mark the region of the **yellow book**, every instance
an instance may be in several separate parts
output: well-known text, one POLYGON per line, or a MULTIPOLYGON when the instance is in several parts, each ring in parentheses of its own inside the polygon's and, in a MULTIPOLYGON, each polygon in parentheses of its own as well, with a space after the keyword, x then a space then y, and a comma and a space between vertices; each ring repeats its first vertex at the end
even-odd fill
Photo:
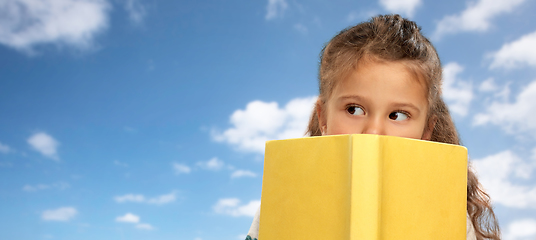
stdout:
POLYGON ((467 149, 461 146, 418 140, 388 136, 356 134, 354 135, 340 135, 269 141, 266 144, 259 230, 259 240, 281 240, 285 239, 322 240, 330 239, 345 240, 402 240, 437 239, 460 240, 466 239, 467 149))

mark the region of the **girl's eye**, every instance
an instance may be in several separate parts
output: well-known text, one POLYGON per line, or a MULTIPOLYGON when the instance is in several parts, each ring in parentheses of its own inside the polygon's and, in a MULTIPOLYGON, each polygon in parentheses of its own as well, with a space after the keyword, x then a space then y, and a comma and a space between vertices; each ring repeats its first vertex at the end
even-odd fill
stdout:
POLYGON ((364 112, 362 108, 358 106, 348 106, 346 110, 347 110, 347 112, 353 115, 364 115, 364 112))
POLYGON ((401 112, 393 112, 389 114, 389 118, 392 120, 399 121, 401 121, 405 120, 409 118, 408 114, 401 112))

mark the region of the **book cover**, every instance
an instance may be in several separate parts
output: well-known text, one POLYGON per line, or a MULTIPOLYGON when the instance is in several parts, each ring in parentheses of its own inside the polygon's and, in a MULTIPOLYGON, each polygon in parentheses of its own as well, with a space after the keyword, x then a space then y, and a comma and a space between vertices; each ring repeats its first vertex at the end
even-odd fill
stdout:
POLYGON ((407 239, 466 239, 466 231, 467 149, 461 146, 389 136, 356 134, 352 135, 339 135, 270 141, 266 143, 259 232, 259 240, 304 239, 394 240, 407 239))

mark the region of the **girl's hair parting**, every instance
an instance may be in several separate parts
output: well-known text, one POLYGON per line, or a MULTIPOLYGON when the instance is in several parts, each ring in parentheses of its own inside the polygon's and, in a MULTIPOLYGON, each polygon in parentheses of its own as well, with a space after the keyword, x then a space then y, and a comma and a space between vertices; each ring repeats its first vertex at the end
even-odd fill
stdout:
MULTIPOLYGON (((325 111, 326 103, 338 81, 347 77, 353 70, 357 68, 360 61, 400 62, 406 65, 411 73, 426 87, 429 106, 427 127, 434 126, 430 140, 438 142, 460 145, 460 140, 456 129, 447 107, 441 97, 442 68, 437 52, 429 40, 420 33, 420 28, 415 22, 405 19, 398 15, 381 15, 372 18, 371 20, 343 30, 332 39, 323 49, 320 56, 319 83, 319 97, 311 116, 307 131, 308 136, 320 136, 322 133, 317 110, 325 111)), ((491 205, 489 196, 483 191, 473 170, 468 166, 467 207, 467 211, 473 225, 478 240, 485 239, 500 239, 500 229, 491 205)))

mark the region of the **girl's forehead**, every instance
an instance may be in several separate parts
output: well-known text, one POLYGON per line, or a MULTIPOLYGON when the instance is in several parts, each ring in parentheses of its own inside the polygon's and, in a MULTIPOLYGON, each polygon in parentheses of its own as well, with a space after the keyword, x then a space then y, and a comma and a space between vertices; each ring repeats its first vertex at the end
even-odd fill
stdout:
MULTIPOLYGON (((379 66, 384 66, 384 69, 391 70, 397 72, 398 74, 405 75, 407 80, 411 80, 412 82, 416 83, 422 87, 425 95, 428 96, 429 84, 426 79, 424 71, 417 62, 408 60, 396 61, 383 60, 377 57, 367 54, 362 57, 351 67, 339 71, 332 84, 330 89, 324 89, 329 91, 327 96, 329 97, 339 85, 353 75, 358 75, 362 74, 371 68, 376 68, 379 66)), ((380 76, 383 71, 377 71, 373 73, 380 76)))
POLYGON ((385 60, 378 57, 371 56, 366 54, 365 57, 361 58, 355 65, 353 69, 350 72, 350 74, 361 69, 373 66, 379 66, 381 65, 390 67, 396 66, 396 71, 398 71, 402 74, 407 74, 411 76, 408 76, 419 84, 426 86, 426 80, 424 76, 424 71, 416 61, 405 60, 393 61, 385 60))
POLYGON ((420 105, 427 104, 427 89, 419 78, 418 74, 416 74, 405 64, 400 62, 376 61, 360 63, 355 69, 337 83, 333 90, 332 97, 340 97, 343 95, 348 96, 353 95, 368 96, 367 98, 374 100, 391 101, 416 101, 420 105))

